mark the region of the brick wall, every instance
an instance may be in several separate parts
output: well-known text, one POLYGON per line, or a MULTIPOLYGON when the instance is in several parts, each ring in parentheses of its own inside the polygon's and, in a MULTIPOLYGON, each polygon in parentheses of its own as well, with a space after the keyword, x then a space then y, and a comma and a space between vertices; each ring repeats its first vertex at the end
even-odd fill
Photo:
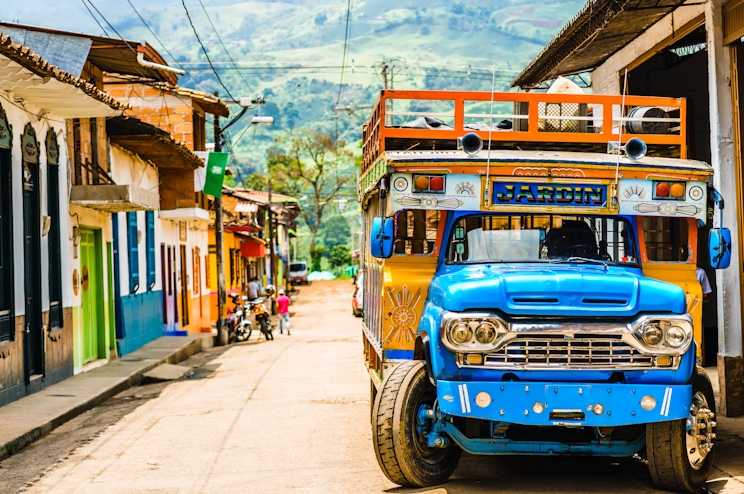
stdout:
POLYGON ((161 210, 170 210, 180 208, 193 208, 197 206, 195 199, 194 186, 194 173, 190 170, 179 170, 159 169, 160 181, 160 200, 161 210))
POLYGON ((101 118, 97 119, 92 119, 83 118, 81 119, 67 119, 67 138, 68 156, 72 156, 73 185, 83 185, 92 183, 88 173, 84 170, 82 170, 76 165, 88 162, 95 163, 93 155, 93 147, 91 129, 91 121, 95 120, 96 124, 97 143, 97 163, 106 173, 110 170, 109 165, 108 142, 105 124, 105 119, 101 118))
POLYGON ((194 111, 192 99, 187 96, 179 96, 159 88, 137 83, 130 84, 108 83, 105 90, 113 96, 128 103, 132 108, 125 113, 128 115, 155 126, 169 133, 179 142, 194 150, 194 111))

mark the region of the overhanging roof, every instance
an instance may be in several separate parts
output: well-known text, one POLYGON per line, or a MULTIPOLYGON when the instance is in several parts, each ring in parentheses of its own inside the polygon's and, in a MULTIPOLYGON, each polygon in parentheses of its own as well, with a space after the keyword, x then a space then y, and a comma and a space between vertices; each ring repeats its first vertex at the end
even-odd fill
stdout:
POLYGON ((200 158, 186 146, 176 141, 171 135, 155 126, 145 123, 135 118, 123 116, 107 120, 106 125, 108 136, 112 143, 140 156, 144 160, 150 161, 159 168, 191 170, 204 166, 204 161, 200 158))
MULTIPOLYGON (((41 33, 56 37, 73 37, 87 39, 92 43, 87 57, 90 62, 105 72, 133 75, 176 85, 178 81, 177 74, 144 67, 137 62, 137 53, 142 52, 146 61, 162 65, 168 65, 161 55, 151 46, 146 42, 139 42, 72 32, 14 23, 0 22, 0 31, 8 30, 11 35, 27 31, 35 33, 41 33)), ((52 40, 51 47, 62 45, 52 40)), ((36 38, 35 43, 41 42, 36 38)))
POLYGON ((512 83, 513 87, 531 88, 557 76, 579 73, 594 69, 665 16, 683 4, 686 0, 589 0, 577 15, 569 21, 512 83))
POLYGON ((97 89, 94 85, 49 63, 29 48, 13 41, 10 36, 0 33, 0 90, 11 92, 15 98, 21 98, 43 110, 63 118, 105 117, 119 115, 127 108, 126 104, 97 89))

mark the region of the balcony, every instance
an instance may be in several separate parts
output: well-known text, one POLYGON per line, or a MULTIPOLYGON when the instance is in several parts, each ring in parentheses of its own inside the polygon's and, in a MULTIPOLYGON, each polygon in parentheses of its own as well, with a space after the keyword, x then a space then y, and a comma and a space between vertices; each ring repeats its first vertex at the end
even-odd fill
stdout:
POLYGON ((108 213, 129 212, 144 210, 155 210, 159 208, 160 200, 158 191, 150 191, 133 184, 117 185, 101 167, 88 161, 82 162, 78 161, 75 165, 73 181, 74 185, 71 188, 70 203, 108 213))

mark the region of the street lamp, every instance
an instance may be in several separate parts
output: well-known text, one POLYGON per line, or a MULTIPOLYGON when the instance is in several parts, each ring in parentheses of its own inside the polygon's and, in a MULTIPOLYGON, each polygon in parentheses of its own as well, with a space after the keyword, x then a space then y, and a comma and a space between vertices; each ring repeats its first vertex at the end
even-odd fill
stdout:
MULTIPOLYGON (((218 346, 227 345, 229 338, 226 325, 226 283, 224 265, 224 222, 221 195, 215 198, 214 204, 215 212, 215 242, 217 263, 218 285, 217 295, 218 311, 217 329, 218 333, 218 346)), ((219 117, 215 114, 213 123, 214 137, 214 152, 222 152, 221 136, 223 132, 237 121, 253 106, 264 103, 263 99, 255 100, 248 98, 241 98, 238 103, 243 107, 239 114, 223 127, 219 127, 219 117)), ((264 117, 255 115, 249 125, 260 124, 273 124, 273 117, 264 117)), ((215 91, 215 96, 219 95, 215 91)))

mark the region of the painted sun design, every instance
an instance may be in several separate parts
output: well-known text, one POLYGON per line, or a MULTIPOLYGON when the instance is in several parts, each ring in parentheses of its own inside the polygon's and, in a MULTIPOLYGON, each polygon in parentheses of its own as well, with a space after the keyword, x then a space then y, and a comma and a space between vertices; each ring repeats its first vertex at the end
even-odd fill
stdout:
POLYGON ((632 186, 625 189, 623 193, 626 199, 631 199, 634 195, 640 199, 645 199, 646 192, 644 188, 640 186, 632 186))
POLYGON ((465 182, 456 185, 455 192, 458 195, 464 195, 475 196, 475 188, 473 184, 465 182))
POLYGON ((390 316, 392 325, 392 329, 386 339, 387 342, 410 343, 414 338, 414 327, 418 318, 415 308, 421 297, 421 289, 419 288, 414 295, 409 290, 407 285, 403 285, 401 290, 395 293, 395 287, 387 288, 387 295, 393 306, 390 316))

